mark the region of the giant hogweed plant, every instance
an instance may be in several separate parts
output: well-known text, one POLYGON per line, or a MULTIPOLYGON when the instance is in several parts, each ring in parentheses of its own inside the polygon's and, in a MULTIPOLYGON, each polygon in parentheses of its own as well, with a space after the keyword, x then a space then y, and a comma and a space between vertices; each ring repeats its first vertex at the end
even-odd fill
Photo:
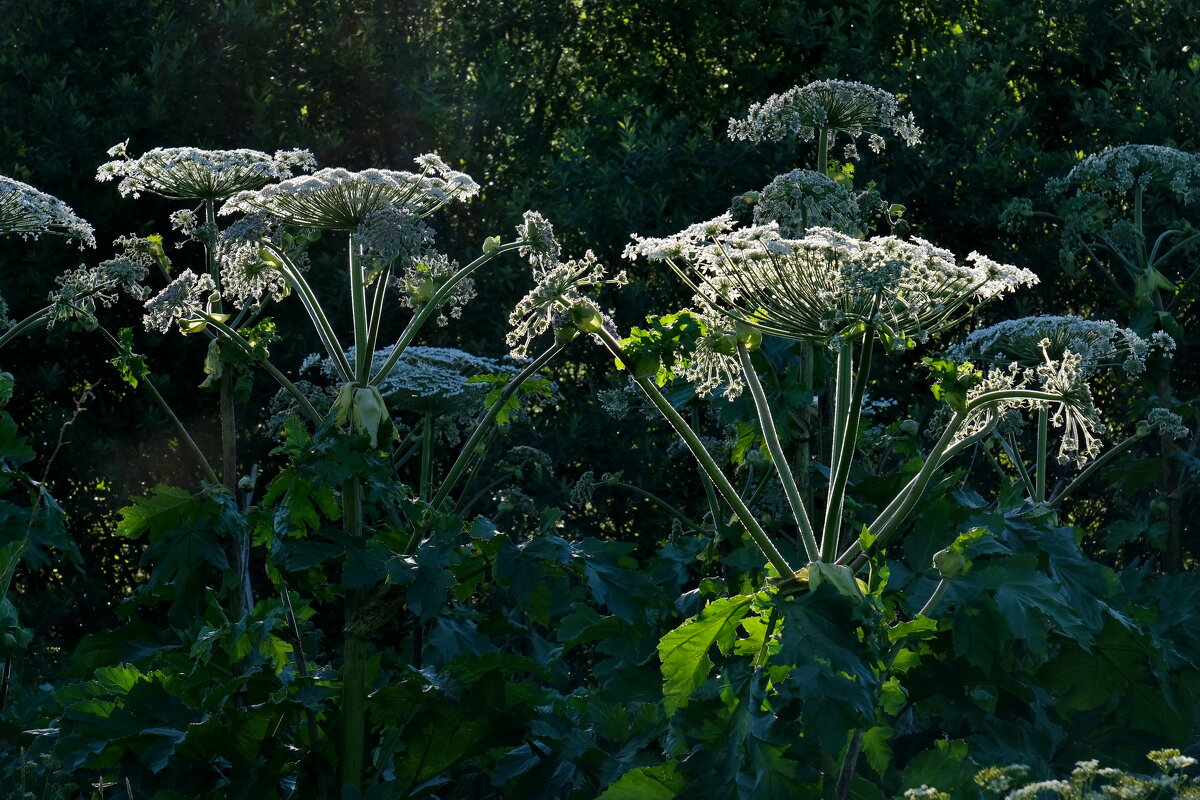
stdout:
MULTIPOLYGON (((294 554, 278 540, 267 560, 270 574, 280 583, 282 602, 255 602, 250 591, 250 534, 262 516, 253 508, 253 480, 239 475, 232 378, 234 368, 260 367, 278 382, 298 420, 284 425, 292 465, 269 486, 264 500, 280 507, 257 536, 285 541, 302 535, 315 510, 342 523, 346 565, 345 619, 338 732, 321 737, 322 690, 292 711, 306 718, 306 749, 315 755, 327 737, 340 740, 339 755, 323 754, 350 787, 362 781, 365 748, 367 639, 383 620, 399 612, 395 603, 363 609, 374 588, 372 578, 349 578, 354 557, 377 545, 375 508, 388 515, 389 540, 394 558, 414 563, 432 520, 409 507, 448 507, 457 483, 475 467, 494 423, 511 415, 523 389, 546 384, 529 380, 563 345, 557 344, 525 367, 477 376, 489 390, 488 407, 443 482, 432 482, 434 395, 463 391, 441 374, 425 390, 396 381, 421 376, 410 358, 410 345, 428 320, 456 315, 472 294, 470 275, 499 255, 517 248, 532 256, 554 246, 547 223, 530 213, 510 244, 491 237, 476 260, 462 267, 437 251, 426 218, 452 201, 470 198, 478 186, 431 154, 418 159, 422 172, 324 170, 304 178, 291 178, 292 169, 312 169, 312 157, 300 150, 277 154, 185 148, 157 149, 133 159, 121 144, 97 175, 102 181, 120 176, 122 194, 152 193, 200 204, 172 215, 172 226, 204 249, 202 268, 179 270, 166 254, 161 237, 122 237, 119 257, 65 274, 49 305, 10 327, 0 345, 39 327, 71 320, 104 335, 117 349, 116 364, 130 383, 150 389, 196 457, 207 482, 201 495, 164 487, 125 510, 118 534, 150 539, 151 578, 138 604, 172 598, 172 617, 183 629, 202 623, 203 663, 223 664, 235 680, 214 683, 204 704, 216 721, 221 704, 232 700, 244 715, 257 694, 247 688, 264 669, 286 684, 286 667, 310 682, 302 635, 284 575, 296 571, 294 554), (209 337, 205 385, 222 384, 222 477, 154 388, 128 329, 115 336, 101 324, 96 311, 113 303, 120 288, 145 302, 147 329, 209 337), (333 400, 318 411, 314 395, 270 363, 268 346, 276 333, 265 311, 292 294, 298 297, 324 349, 324 362, 335 383, 333 400), (303 245, 316 230, 346 233, 351 338, 343 340, 304 274, 303 245), (425 396, 418 487, 411 493, 394 478, 398 462, 385 457, 395 436, 384 395, 396 405, 425 396), (206 563, 223 572, 222 582, 234 599, 228 619, 204 602, 206 563), (155 297, 143 284, 156 268, 169 282, 155 297), (412 311, 402 331, 389 330, 397 304, 412 311), (334 487, 313 485, 304 474, 340 475, 334 487), (243 216, 223 231, 216 227, 219 214, 243 216), (233 558, 222 554, 221 541, 231 542, 233 558), (396 337, 390 346, 377 349, 382 336, 396 337)), ((92 230, 57 200, 10 180, 3 195, 6 230, 28 236, 62 232, 93 245, 92 230)), ((85 725, 69 736, 63 731, 56 746, 68 771, 90 763, 85 725)), ((254 781, 294 781, 287 766, 271 762, 254 781)), ((140 674, 131 666, 128 675, 160 687, 169 672, 140 674)), ((165 687, 189 705, 199 699, 178 687, 165 687)), ((113 699, 132 702, 127 685, 113 699)), ((449 524, 450 513, 437 517, 442 530, 449 524)), ((128 742, 112 751, 111 760, 129 748, 128 742)), ((320 561, 338 556, 323 550, 320 561)))
MULTIPOLYGON (((1193 418, 1194 389, 1175 365, 1187 363, 1193 342, 1189 331, 1195 319, 1195 298, 1200 269, 1193 261, 1200 243, 1194 212, 1200 189, 1200 155, 1158 145, 1123 145, 1084 157, 1065 175, 1050 179, 1045 186, 1049 210, 1036 209, 1028 198, 1013 201, 1005 211, 1005 221, 1013 228, 1050 224, 1059 233, 1061 261, 1070 271, 1080 267, 1103 281, 1125 311, 1130 327, 1143 336, 1171 336, 1178 342, 1179 352, 1164 349, 1155 368, 1142 378, 1159 409, 1193 418)), ((1160 502, 1165 532, 1160 541, 1167 568, 1175 573, 1184 567, 1184 508, 1194 495, 1196 438, 1180 448, 1168 434, 1159 442, 1160 502)))
MULTIPOLYGON (((977 306, 1038 282, 1035 274, 971 252, 965 263, 925 240, 863 235, 863 207, 825 173, 830 137, 838 131, 856 135, 870 125, 892 124, 909 140, 918 135, 909 117, 898 120, 882 92, 857 84, 830 81, 795 90, 754 108, 748 120, 731 125, 731 135, 779 138, 790 129, 819 143, 818 172, 784 175, 758 195, 754 225, 739 227, 729 213, 662 239, 635 236, 626 257, 664 263, 695 293, 694 310, 652 319, 652 326, 622 341, 594 303, 563 285, 538 292, 543 331, 555 320, 591 334, 614 358, 696 458, 706 484, 714 488, 766 562, 767 590, 718 598, 659 644, 667 714, 683 716, 690 701, 708 696, 711 648, 743 655, 770 680, 763 686, 734 669, 720 683, 744 704, 800 714, 811 745, 825 751, 821 792, 847 797, 865 739, 876 767, 892 729, 876 721, 876 707, 900 709, 904 694, 895 675, 919 662, 920 642, 939 629, 935 618, 950 586, 972 566, 972 557, 1008 550, 988 543, 995 530, 942 531, 942 549, 932 556, 933 583, 912 607, 886 595, 891 568, 882 556, 905 533, 922 499, 954 460, 1029 410, 1039 419, 1033 465, 1028 469, 1007 438, 1008 454, 1037 506, 1052 506, 1070 495, 1077 483, 1047 495, 1049 428, 1061 432, 1058 460, 1092 467, 1076 477, 1084 480, 1110 456, 1097 457, 1102 426, 1088 384, 1097 371, 1116 362, 1135 375, 1153 350, 1170 351, 1169 336, 1148 341, 1115 325, 1068 318, 1027 319, 975 334, 947 359, 925 358, 935 396, 944 406, 927 449, 893 495, 862 520, 848 513, 848 496, 874 359, 905 354, 937 334, 960 328, 977 306), (762 443, 790 509, 795 538, 774 539, 712 455, 701 436, 661 390, 674 376, 690 380, 701 394, 720 390, 730 399, 745 391, 751 396, 762 443), (809 454, 786 452, 754 355, 766 336, 800 343, 833 361, 832 428, 824 460, 829 478, 820 503, 796 476, 810 471, 809 454), (820 690, 799 688, 818 674, 820 690), (834 714, 843 724, 817 719, 834 714)), ((635 770, 620 782, 624 791, 657 783, 683 788, 683 761, 672 758, 660 767, 635 770)), ((1153 432, 1182 434, 1178 416, 1156 412, 1110 454, 1153 432)), ((699 742, 682 733, 669 754, 680 755, 699 742)), ((595 283, 598 268, 571 272, 579 283, 595 283)), ((781 779, 769 769, 756 768, 759 781, 781 779)), ((1061 629, 1082 636, 1083 625, 1061 629)))

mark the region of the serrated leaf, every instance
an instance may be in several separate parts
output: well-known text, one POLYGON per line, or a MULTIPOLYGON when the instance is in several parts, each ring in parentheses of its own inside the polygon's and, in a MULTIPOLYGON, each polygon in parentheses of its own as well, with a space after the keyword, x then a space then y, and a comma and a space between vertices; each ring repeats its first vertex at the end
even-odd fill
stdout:
POLYGON ((707 653, 715 644, 724 653, 730 652, 738 625, 748 612, 753 600, 752 596, 736 596, 717 600, 707 606, 698 616, 665 635, 660 641, 658 649, 664 680, 664 702, 666 714, 672 714, 686 703, 689 695, 706 681, 713 664, 707 653))

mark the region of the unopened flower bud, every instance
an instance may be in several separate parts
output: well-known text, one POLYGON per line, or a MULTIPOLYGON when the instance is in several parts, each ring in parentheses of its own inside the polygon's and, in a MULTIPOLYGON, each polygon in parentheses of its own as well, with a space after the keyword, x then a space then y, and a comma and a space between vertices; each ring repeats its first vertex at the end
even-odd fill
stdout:
POLYGON ((951 580, 960 576, 969 568, 970 562, 962 552, 951 548, 939 551, 933 556, 932 564, 943 579, 951 580))
POLYGON ((582 331, 586 333, 596 333, 602 328, 603 322, 601 315, 594 305, 586 301, 581 301, 574 304, 569 310, 571 321, 582 331))
POLYGON ((482 250, 485 255, 489 255, 495 252, 501 245, 500 238, 496 236, 486 237, 483 244, 482 250))

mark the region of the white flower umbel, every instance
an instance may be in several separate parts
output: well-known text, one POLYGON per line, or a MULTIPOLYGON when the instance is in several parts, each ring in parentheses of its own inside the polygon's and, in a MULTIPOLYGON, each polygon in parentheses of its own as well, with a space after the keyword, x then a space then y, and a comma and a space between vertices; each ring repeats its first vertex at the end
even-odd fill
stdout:
POLYGON ((205 309, 216 290, 215 282, 208 273, 198 275, 191 270, 185 270, 156 296, 145 304, 146 312, 143 322, 148 330, 156 330, 166 333, 174 322, 185 324, 197 319, 201 310, 205 309))
MULTIPOLYGON (((792 134, 805 141, 818 137, 824 132, 831 134, 843 133, 854 139, 867 132, 891 131, 909 145, 919 144, 922 133, 911 113, 901 114, 897 97, 887 92, 864 83, 825 79, 769 97, 765 102, 752 105, 745 119, 730 121, 729 137, 755 142, 779 141, 792 134)), ((884 147, 884 140, 877 133, 869 138, 868 145, 876 153, 884 147)))
POLYGON ((973 332, 962 342, 951 347, 948 353, 953 360, 1000 365, 1015 362, 1024 367, 1035 367, 1044 363, 1047 357, 1053 360, 1061 359, 1068 351, 1079 355, 1084 376, 1089 377, 1102 369, 1121 368, 1129 378, 1139 375, 1145 370, 1146 360, 1153 352, 1170 353, 1175 349, 1175 342, 1166 334, 1160 332, 1146 340, 1130 329, 1118 326, 1115 322, 1086 320, 1076 316, 1037 316, 1004 321, 973 332))
POLYGON ((289 178, 297 171, 311 171, 315 166, 315 160, 308 150, 277 151, 273 156, 251 149, 209 150, 190 147, 155 148, 136 158, 129 156, 126 142, 110 148, 107 154, 115 159, 99 166, 96 178, 100 181, 119 179, 118 189, 122 196, 131 195, 136 198, 144 191, 173 199, 189 199, 213 201, 229 197, 241 191, 258 189, 270 183, 289 178))
POLYGON ((664 260, 696 292, 711 297, 715 305, 730 317, 784 338, 824 343, 865 330, 875 331, 889 349, 902 349, 960 321, 967 306, 993 299, 1024 285, 1034 285, 1038 278, 1030 271, 998 263, 972 252, 963 266, 957 263, 952 253, 920 239, 904 240, 889 236, 860 240, 827 228, 812 228, 802 239, 783 239, 774 224, 734 230, 727 214, 661 240, 634 236, 635 243, 626 248, 626 257, 664 260))
POLYGON ((505 339, 513 358, 527 358, 533 341, 544 332, 567 324, 568 311, 577 306, 591 308, 586 289, 594 290, 605 284, 620 286, 628 282, 624 271, 608 279, 605 267, 589 249, 582 258, 559 262, 561 250, 549 222, 537 212, 525 212, 522 224, 517 227, 518 240, 522 243, 518 252, 529 259, 535 286, 514 308, 509 317, 510 331, 505 339))
POLYGON ((75 214, 73 210, 59 199, 17 180, 0 176, 0 235, 16 234, 28 239, 36 239, 45 233, 59 235, 79 241, 81 250, 84 246, 95 247, 94 231, 91 225, 75 214))
POLYGON ((219 213, 265 211, 289 224, 317 229, 356 230, 371 213, 390 207, 408 209, 418 217, 424 217, 451 201, 469 199, 478 193, 479 185, 466 174, 450 169, 434 155, 425 155, 416 161, 426 169, 422 174, 376 169, 353 172, 340 168, 324 169, 310 175, 293 178, 253 191, 243 191, 230 198, 219 213))
POLYGON ((1166 187, 1181 203, 1188 203, 1200 196, 1200 155, 1158 145, 1126 145, 1108 149, 1085 158, 1070 171, 1065 178, 1053 179, 1046 185, 1052 194, 1064 195, 1076 190, 1089 193, 1126 195, 1138 188, 1146 189, 1154 182, 1166 187))
POLYGON ((843 231, 851 231, 862 227, 861 210, 853 194, 843 185, 819 172, 805 169, 798 169, 777 177, 762 190, 753 212, 754 224, 778 223, 781 236, 799 237, 812 227, 827 227, 843 231))

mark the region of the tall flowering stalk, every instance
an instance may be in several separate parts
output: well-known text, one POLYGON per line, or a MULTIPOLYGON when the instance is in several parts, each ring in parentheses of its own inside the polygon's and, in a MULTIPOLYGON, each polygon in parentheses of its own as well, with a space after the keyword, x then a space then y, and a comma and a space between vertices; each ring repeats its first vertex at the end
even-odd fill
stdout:
MULTIPOLYGON (((804 342, 829 350, 835 359, 833 434, 829 455, 830 481, 822 518, 811 519, 775 430, 772 414, 743 337, 725 367, 749 386, 764 437, 790 505, 809 562, 844 562, 848 553, 842 526, 846 485, 856 445, 863 398, 876 346, 891 352, 902 351, 959 322, 968 309, 1037 281, 1032 272, 997 263, 973 252, 962 265, 950 253, 921 240, 903 241, 890 236, 860 240, 829 229, 812 229, 801 239, 784 239, 773 224, 737 230, 728 216, 690 227, 675 236, 663 238, 636 237, 625 256, 664 262, 709 306, 728 319, 731 326, 804 342)), ((921 474, 869 529, 876 536, 890 534, 899 526, 928 483, 934 469, 966 423, 1008 397, 988 393, 961 403, 921 474)), ((1010 390, 1033 403, 1057 400, 1061 396, 1040 388, 1010 390)))
MULTIPOLYGON (((418 157, 419 173, 372 169, 358 172, 330 168, 231 196, 220 213, 265 214, 283 225, 347 233, 346 271, 351 313, 350 338, 340 335, 294 257, 275 241, 262 240, 258 256, 282 277, 289 291, 300 299, 340 384, 331 412, 334 422, 366 437, 371 448, 381 447, 392 431, 382 391, 424 324, 451 316, 473 295, 471 276, 491 260, 507 252, 545 253, 553 240, 547 225, 531 224, 529 214, 515 241, 486 240, 481 256, 461 267, 433 249, 433 234, 423 220, 451 202, 469 200, 480 188, 469 176, 448 167, 438 156, 430 154, 418 157), (380 346, 385 320, 395 317, 389 298, 413 312, 390 346, 380 346)), ((347 594, 343 684, 341 769, 343 784, 360 785, 364 761, 366 702, 365 688, 366 640, 355 620, 367 602, 367 589, 355 589, 347 594)), ((342 486, 343 522, 347 536, 360 539, 367 532, 362 480, 350 476, 342 486)), ((194 298, 185 312, 229 335, 222 321, 194 298)), ((426 424, 422 496, 432 496, 427 460, 432 451, 432 428, 426 424)), ((433 500, 440 505, 463 469, 462 458, 433 500)), ((525 370, 509 387, 512 391, 533 372, 525 370)), ((476 439, 471 439, 463 457, 472 455, 476 439)), ((409 551, 420 542, 414 534, 409 551)), ((494 414, 485 418, 483 427, 494 419, 494 414)))
MULTIPOLYGON (((98 167, 96 178, 102 182, 120 179, 117 187, 122 196, 140 197, 143 191, 169 199, 200 203, 202 219, 190 208, 171 215, 174 226, 203 245, 205 269, 198 274, 186 269, 160 294, 147 303, 146 325, 165 333, 171 322, 180 321, 180 330, 186 334, 203 332, 211 340, 206 369, 218 384, 221 434, 221 482, 231 494, 238 487, 237 431, 234 377, 221 351, 218 333, 186 315, 189 308, 202 303, 208 315, 235 330, 251 316, 250 304, 243 302, 238 317, 225 313, 223 294, 241 282, 227 279, 231 272, 222 265, 231 262, 229 240, 220 238, 216 223, 216 204, 239 192, 254 189, 316 166, 311 154, 304 150, 280 151, 272 155, 253 150, 207 150, 190 147, 155 148, 135 158, 129 154, 127 141, 111 148, 107 154, 114 159, 98 167)), ((249 534, 244 530, 233 546, 233 564, 237 577, 233 613, 239 619, 254 606, 249 577, 249 534)), ((166 273, 171 264, 159 245, 150 245, 154 262, 166 273)))
MULTIPOLYGON (((1190 412, 1190 405, 1179 400, 1173 374, 1176 363, 1187 363, 1189 343, 1179 319, 1193 310, 1200 271, 1194 257, 1200 246, 1195 209, 1200 193, 1200 155, 1157 145, 1123 145, 1086 156, 1064 176, 1049 180, 1045 188, 1054 212, 1035 211, 1030 200, 1015 200, 1006 211, 1007 222, 1015 228, 1031 218, 1051 220, 1061 231, 1061 259, 1067 267, 1083 266, 1101 277, 1121 300, 1132 326, 1144 337, 1156 329, 1177 339, 1179 351, 1163 350, 1149 377, 1160 410, 1190 412)), ((1163 430, 1160 439, 1161 490, 1166 510, 1165 565, 1170 572, 1183 569, 1184 510, 1189 499, 1191 459, 1179 458, 1173 434, 1163 430)))

